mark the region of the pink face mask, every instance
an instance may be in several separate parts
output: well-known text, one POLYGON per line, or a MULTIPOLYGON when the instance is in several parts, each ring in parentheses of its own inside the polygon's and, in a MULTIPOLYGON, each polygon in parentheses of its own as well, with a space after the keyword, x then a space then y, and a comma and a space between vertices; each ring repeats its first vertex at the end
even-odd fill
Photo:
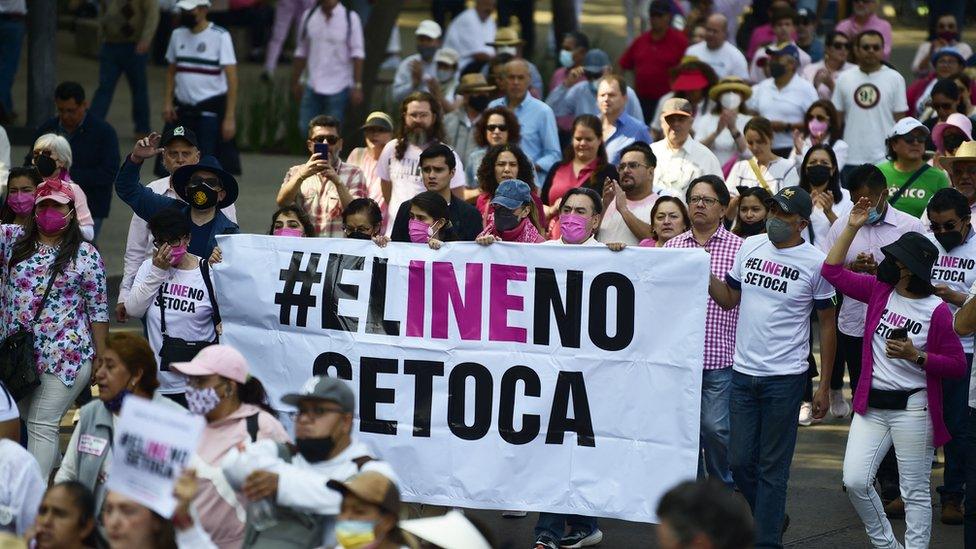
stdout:
POLYGON ((567 214, 559 214, 561 237, 565 242, 573 244, 579 244, 586 240, 589 236, 589 232, 588 227, 589 219, 581 215, 571 213, 567 214))
POLYGON ((52 207, 46 207, 38 210, 35 215, 37 225, 42 233, 49 235, 56 234, 63 230, 67 227, 69 216, 64 214, 52 207))
POLYGON ((282 227, 273 231, 273 235, 276 236, 304 237, 304 231, 301 229, 292 228, 288 227, 282 227))
POLYGON ((416 243, 428 243, 432 235, 432 226, 416 219, 410 219, 408 223, 408 230, 411 242, 416 243))
POLYGON ((7 199, 7 203, 13 212, 18 215, 23 215, 31 212, 34 206, 35 198, 33 193, 23 192, 19 192, 10 194, 7 199))
POLYGON ((187 252, 187 245, 184 244, 179 246, 175 246, 171 248, 171 256, 170 261, 171 265, 176 266, 181 262, 187 252))
POLYGON ((828 123, 815 119, 811 119, 808 123, 808 128, 811 134, 817 137, 822 137, 827 131, 829 127, 828 123))

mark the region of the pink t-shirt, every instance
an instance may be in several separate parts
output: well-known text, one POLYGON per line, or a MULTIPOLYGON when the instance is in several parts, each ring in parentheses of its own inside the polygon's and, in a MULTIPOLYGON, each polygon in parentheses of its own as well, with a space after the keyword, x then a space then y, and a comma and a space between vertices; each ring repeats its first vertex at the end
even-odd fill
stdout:
POLYGON ((843 20, 836 25, 835 31, 844 33, 853 41, 859 33, 868 30, 873 30, 877 31, 882 35, 884 42, 883 48, 885 60, 888 60, 892 49, 892 28, 890 23, 873 13, 866 22, 862 25, 856 22, 853 16, 843 20))
POLYGON ((301 21, 306 22, 307 31, 298 42, 295 51, 295 56, 307 59, 308 85, 316 93, 324 95, 334 95, 353 86, 353 59, 365 59, 363 32, 359 16, 354 12, 350 13, 347 21, 346 9, 340 2, 332 11, 331 16, 327 18, 323 9, 317 5, 310 8, 316 12, 309 18, 307 10, 302 16, 301 21))

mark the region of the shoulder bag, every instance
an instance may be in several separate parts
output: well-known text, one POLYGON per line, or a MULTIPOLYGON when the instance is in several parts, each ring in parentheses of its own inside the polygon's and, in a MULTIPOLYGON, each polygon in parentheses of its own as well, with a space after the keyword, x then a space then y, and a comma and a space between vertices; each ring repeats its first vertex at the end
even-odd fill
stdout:
POLYGON ((162 345, 159 352, 160 362, 160 371, 169 371, 170 364, 176 362, 189 362, 204 348, 219 342, 219 334, 217 334, 217 327, 220 322, 220 315, 209 274, 209 265, 206 259, 200 259, 200 269, 212 307, 212 313, 211 317, 215 331, 215 337, 213 341, 189 341, 184 339, 167 336, 164 299, 162 285, 159 289, 157 297, 160 311, 160 327, 162 334, 162 345))
MULTIPOLYGON (((42 300, 38 309, 35 313, 29 326, 19 327, 0 343, 0 379, 16 402, 30 394, 34 389, 40 385, 40 379, 34 354, 34 337, 33 328, 44 309, 57 273, 53 273, 48 281, 42 300)), ((9 276, 8 268, 8 280, 13 280, 9 276)))

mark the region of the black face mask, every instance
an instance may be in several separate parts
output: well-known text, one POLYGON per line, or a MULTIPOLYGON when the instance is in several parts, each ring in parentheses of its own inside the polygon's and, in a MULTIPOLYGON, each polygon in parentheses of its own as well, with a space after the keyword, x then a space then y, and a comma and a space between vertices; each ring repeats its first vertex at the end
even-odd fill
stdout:
POLYGON ((307 462, 314 463, 324 461, 328 458, 335 445, 335 443, 332 437, 324 437, 322 438, 296 438, 296 446, 297 450, 307 462))
POLYGON ((486 95, 473 95, 468 98, 468 103, 469 107, 477 112, 483 112, 488 106, 490 102, 490 98, 486 95))
POLYGON ((963 236, 961 231, 949 231, 940 233, 934 235, 936 240, 940 243, 947 252, 960 245, 963 241, 963 236))
POLYGON ((819 186, 828 182, 831 177, 831 169, 826 166, 817 165, 806 168, 805 175, 808 181, 811 186, 819 186))
POLYGON ((347 235, 347 238, 365 240, 371 240, 372 236, 366 233, 359 231, 353 231, 347 235))
POLYGON ((894 286, 898 283, 901 277, 901 273, 900 269, 894 260, 887 257, 886 256, 878 266, 876 270, 876 279, 881 282, 894 286))
POLYGON ((739 229, 743 237, 753 236, 764 232, 765 228, 765 219, 750 223, 743 222, 740 218, 739 225, 739 229))
POLYGON ((496 228, 500 231, 507 231, 516 227, 521 220, 514 214, 514 212, 505 208, 496 208, 494 211, 494 223, 496 228))
POLYGON ((44 155, 38 155, 34 160, 34 164, 42 178, 48 178, 54 175, 57 169, 57 164, 51 157, 44 155))
POLYGON ((770 76, 775 79, 779 78, 785 75, 787 71, 786 66, 780 63, 769 63, 770 76))
POLYGON ((906 289, 912 293, 925 296, 929 296, 934 293, 934 289, 929 281, 920 279, 913 275, 910 279, 906 289))
POLYGON ((199 210, 205 210, 216 206, 218 201, 218 191, 211 188, 204 184, 194 184, 186 187, 186 195, 191 206, 192 207, 199 210))
POLYGON ((191 11, 181 10, 179 18, 179 26, 185 27, 191 29, 196 26, 197 20, 195 14, 191 11))
POLYGON ((960 145, 965 141, 965 137, 961 135, 953 133, 954 134, 944 135, 943 140, 943 145, 945 150, 952 152, 959 148, 960 145))

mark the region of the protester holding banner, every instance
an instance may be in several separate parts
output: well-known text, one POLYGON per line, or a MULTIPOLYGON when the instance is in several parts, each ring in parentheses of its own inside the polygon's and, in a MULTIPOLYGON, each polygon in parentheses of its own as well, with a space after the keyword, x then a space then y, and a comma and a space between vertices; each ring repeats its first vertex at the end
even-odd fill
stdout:
MULTIPOLYGON (((124 400, 130 395, 152 399, 158 386, 155 355, 146 340, 140 336, 124 332, 110 334, 106 340, 106 348, 102 357, 102 366, 95 372, 93 379, 99 390, 98 398, 81 407, 79 420, 73 432, 60 467, 55 477, 55 482, 75 480, 80 482, 95 494, 95 515, 99 517, 106 493, 105 484, 112 459, 115 424, 124 400)), ((186 411, 176 405, 170 403, 175 410, 186 411)))
POLYGON ((81 483, 74 481, 59 482, 48 488, 44 494, 37 512, 36 523, 27 536, 36 549, 85 549, 97 547, 95 500, 91 492, 81 483))
POLYGON ((367 471, 358 474, 344 481, 332 480, 328 481, 328 487, 342 495, 341 511, 336 524, 336 538, 340 546, 347 548, 398 549, 417 546, 414 540, 402 531, 398 525, 401 505, 399 491, 394 481, 378 471, 367 471))
POLYGON ((22 331, 33 333, 33 357, 38 374, 38 384, 21 396, 19 403, 28 431, 27 447, 37 460, 43 477, 49 474, 58 456, 58 432, 61 418, 88 383, 93 364, 102 354, 108 329, 108 309, 105 270, 99 251, 91 244, 83 240, 74 208, 74 196, 70 186, 52 187, 45 183, 40 186, 36 194, 33 218, 26 228, 15 225, 0 225, 0 254, 5 274, 2 287, 3 307, 0 311, 0 333, 5 338, 22 331))
MULTIPOLYGON (((700 455, 698 466, 698 476, 703 479, 705 474, 723 483, 730 488, 734 487, 729 460, 730 426, 729 411, 733 372, 732 368, 739 308, 734 306, 729 308, 722 307, 714 298, 709 297, 706 310, 701 406, 700 455)), ((665 248, 700 248, 709 252, 711 274, 715 277, 725 278, 732 268, 743 240, 723 227, 723 219, 730 202, 730 195, 719 175, 705 175, 694 180, 688 187, 686 198, 691 210, 691 229, 667 241, 665 248)))
POLYGON ((206 417, 207 424, 191 464, 201 482, 201 490, 194 503, 200 514, 200 524, 219 548, 239 547, 243 540, 246 520, 245 500, 228 483, 219 465, 225 455, 239 444, 265 439, 283 443, 289 440, 287 433, 268 403, 262 384, 257 378, 249 376, 249 366, 244 356, 230 346, 218 344, 206 347, 191 361, 171 364, 173 369, 190 377, 185 394, 190 412, 206 417))
POLYGON ((336 542, 336 516, 340 513, 341 496, 326 486, 329 480, 344 480, 361 471, 375 471, 395 480, 393 470, 386 462, 376 459, 366 445, 353 436, 353 415, 357 410, 354 394, 345 381, 333 377, 315 376, 307 381, 300 391, 282 396, 282 402, 298 408, 295 424, 295 446, 263 441, 249 445, 243 451, 231 450, 223 461, 224 472, 232 483, 240 483, 247 498, 252 501, 269 498, 276 504, 279 525, 260 531, 248 524, 244 547, 263 546, 275 540, 299 547, 333 547, 336 542))
POLYGON ((501 182, 496 191, 491 201, 492 217, 485 228, 476 240, 479 244, 486 245, 499 241, 529 243, 539 243, 547 240, 538 231, 534 223, 530 222, 530 218, 535 207, 528 184, 522 180, 510 179, 501 182))
POLYGON ((493 209, 489 206, 500 182, 510 179, 520 179, 528 184, 537 211, 529 217, 540 233, 546 232, 547 222, 544 206, 535 183, 535 170, 531 161, 517 144, 506 143, 499 145, 493 145, 488 148, 477 170, 477 179, 479 190, 477 197, 476 206, 481 214, 485 225, 489 223, 493 216, 493 209))
POLYGON ((899 545, 873 482, 879 463, 878 457, 893 445, 898 461, 900 489, 905 504, 906 546, 928 547, 931 533, 931 513, 930 476, 933 448, 944 444, 951 438, 942 417, 942 379, 962 377, 967 367, 962 346, 952 327, 953 319, 949 306, 936 296, 930 282, 938 255, 937 247, 919 233, 909 232, 881 249, 885 259, 878 266, 876 276, 856 273, 844 268, 848 251, 858 231, 870 218, 872 202, 862 196, 855 205, 822 266, 823 275, 848 297, 868 304, 862 349, 862 368, 854 403, 855 415, 851 425, 844 462, 844 483, 849 499, 862 520, 871 543, 877 547, 899 545))
POLYGON ((150 218, 149 223, 156 252, 152 258, 146 260, 139 269, 126 301, 126 310, 131 316, 145 319, 146 333, 159 369, 159 392, 185 407, 186 377, 170 369, 171 362, 192 358, 193 350, 217 341, 220 330, 218 312, 208 263, 186 250, 191 237, 191 221, 176 209, 164 209, 150 218))
POLYGON ((343 212, 343 231, 346 238, 361 239, 371 239, 380 234, 382 230, 383 218, 381 208, 377 202, 370 198, 360 198, 352 201, 343 212))
POLYGON ((657 200, 651 210, 650 216, 652 228, 651 233, 651 238, 643 240, 638 244, 642 247, 662 247, 671 239, 689 230, 692 225, 687 209, 680 198, 669 196, 663 196, 657 200))
MULTIPOLYGON (((805 190, 795 186, 782 188, 772 199, 766 225, 767 234, 750 237, 741 247, 725 281, 712 275, 708 293, 725 310, 740 306, 733 369, 730 415, 731 430, 730 447, 731 467, 736 486, 746 498, 753 512, 759 546, 780 546, 786 520, 785 511, 787 485, 797 434, 797 414, 807 379, 811 312, 816 309, 820 326, 822 377, 829 378, 833 364, 836 340, 834 290, 819 272, 825 255, 802 238, 812 212, 812 200, 805 190)), ((828 384, 821 384, 813 398, 814 418, 823 418, 829 406, 828 384)))
POLYGON ((293 204, 283 206, 274 212, 268 234, 276 236, 309 237, 314 237, 318 236, 316 229, 305 210, 300 206, 293 204))
MULTIPOLYGON (((458 240, 463 241, 473 241, 483 228, 481 217, 476 208, 463 200, 453 196, 450 186, 458 167, 456 160, 457 156, 451 148, 442 143, 436 143, 431 145, 421 153, 419 163, 424 185, 427 191, 440 195, 448 205, 448 216, 446 217, 458 240)), ((412 241, 410 228, 417 225, 411 222, 412 200, 403 204, 395 214, 391 236, 392 241, 403 242, 412 241)))

